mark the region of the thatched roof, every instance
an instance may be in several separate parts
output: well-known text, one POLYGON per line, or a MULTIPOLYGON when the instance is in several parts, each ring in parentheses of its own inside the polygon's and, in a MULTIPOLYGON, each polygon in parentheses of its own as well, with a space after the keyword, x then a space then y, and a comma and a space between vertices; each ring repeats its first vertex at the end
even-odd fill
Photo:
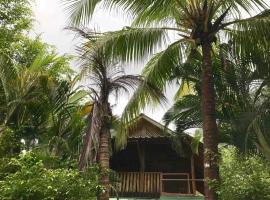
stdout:
MULTIPOLYGON (((162 138, 166 139, 170 139, 172 143, 179 146, 180 142, 181 144, 181 148, 183 148, 186 144, 186 148, 191 145, 193 138, 194 137, 184 132, 180 134, 175 133, 175 132, 149 117, 144 114, 140 114, 134 121, 135 121, 132 126, 131 128, 130 126, 128 140, 139 139, 162 139, 162 138)), ((203 148, 202 143, 201 141, 199 144, 199 148, 201 149, 203 148)))
POLYGON ((163 125, 149 117, 144 114, 140 114, 138 118, 135 121, 135 122, 131 129, 130 127, 129 135, 129 139, 137 139, 141 138, 145 139, 156 138, 163 138, 172 136, 173 131, 167 128, 163 125))

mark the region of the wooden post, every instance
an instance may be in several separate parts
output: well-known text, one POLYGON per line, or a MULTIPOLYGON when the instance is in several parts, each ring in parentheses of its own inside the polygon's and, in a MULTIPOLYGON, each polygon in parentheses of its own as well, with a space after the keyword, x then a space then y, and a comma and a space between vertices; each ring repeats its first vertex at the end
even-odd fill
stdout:
POLYGON ((197 188, 196 187, 196 179, 195 181, 196 177, 195 168, 194 156, 192 153, 191 160, 191 172, 192 186, 192 190, 194 195, 196 195, 197 188))
POLYGON ((188 177, 190 177, 188 173, 187 175, 188 183, 188 194, 191 194, 190 182, 190 178, 188 177))
POLYGON ((145 170, 145 155, 144 146, 142 142, 141 144, 138 140, 137 144, 138 154, 140 165, 140 172, 144 172, 145 170))
POLYGON ((141 142, 139 140, 137 143, 138 156, 140 164, 140 192, 143 193, 144 191, 144 186, 145 182, 144 180, 145 164, 145 152, 143 143, 139 143, 141 142))
POLYGON ((163 175, 161 172, 159 176, 160 186, 160 190, 159 191, 160 195, 162 195, 163 189, 163 180, 162 182, 163 175))

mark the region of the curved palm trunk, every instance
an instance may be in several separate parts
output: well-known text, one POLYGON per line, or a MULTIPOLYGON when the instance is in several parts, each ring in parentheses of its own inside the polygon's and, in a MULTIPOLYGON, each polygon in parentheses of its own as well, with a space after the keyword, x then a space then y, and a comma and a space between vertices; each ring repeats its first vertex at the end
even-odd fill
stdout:
POLYGON ((99 105, 95 104, 93 110, 92 115, 89 119, 89 124, 86 135, 84 139, 84 145, 80 155, 79 164, 79 169, 82 170, 87 166, 87 162, 90 160, 91 164, 96 161, 96 153, 97 155, 97 160, 100 166, 101 173, 100 174, 100 178, 99 183, 103 186, 104 190, 99 194, 98 199, 103 200, 109 200, 109 160, 110 156, 109 153, 110 131, 111 116, 110 107, 109 103, 104 103, 103 105, 99 105))
POLYGON ((88 125, 87 124, 86 134, 84 138, 83 136, 83 147, 81 151, 79 157, 78 168, 80 171, 84 171, 83 170, 87 164, 87 161, 89 157, 89 152, 91 148, 92 144, 91 137, 91 126, 92 114, 90 114, 87 119, 88 125))
POLYGON ((219 180, 218 155, 218 143, 217 134, 218 134, 216 121, 215 110, 215 94, 213 78, 212 61, 211 53, 212 47, 210 43, 205 43, 202 45, 203 55, 203 59, 202 82, 202 106, 203 128, 204 155, 204 167, 205 187, 205 200, 216 200, 217 196, 215 188, 209 188, 209 181, 219 180))
POLYGON ((86 134, 83 140, 83 147, 81 151, 79 159, 78 168, 81 171, 87 166, 88 162, 93 163, 96 161, 96 155, 98 150, 99 136, 101 128, 100 110, 98 105, 96 102, 93 106, 93 110, 91 115, 88 118, 88 126, 86 130, 86 134))

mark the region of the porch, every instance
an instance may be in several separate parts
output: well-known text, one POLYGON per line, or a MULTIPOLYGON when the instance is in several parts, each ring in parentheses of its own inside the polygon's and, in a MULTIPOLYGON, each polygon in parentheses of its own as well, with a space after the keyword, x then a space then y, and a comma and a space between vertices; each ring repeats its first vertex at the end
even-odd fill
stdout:
MULTIPOLYGON (((110 162, 110 168, 116 172, 114 179, 113 188, 111 192, 111 196, 143 198, 159 198, 162 196, 180 197, 179 196, 193 197, 198 193, 203 194, 203 170, 202 143, 199 147, 198 154, 194 154, 191 150, 190 145, 192 139, 191 136, 183 134, 183 136, 177 141, 168 132, 164 132, 165 128, 160 124, 144 115, 140 115, 138 119, 135 127, 131 129, 128 138, 126 147, 119 151, 113 148, 113 153, 110 162)), ((112 147, 115 147, 114 143, 112 143, 112 147)))
POLYGON ((191 178, 189 173, 173 173, 151 172, 118 172, 115 178, 116 182, 115 187, 111 192, 111 196, 128 197, 136 197, 159 198, 162 196, 173 197, 182 196, 191 197, 197 195, 197 190, 196 185, 199 182, 203 183, 203 179, 195 179, 191 178))

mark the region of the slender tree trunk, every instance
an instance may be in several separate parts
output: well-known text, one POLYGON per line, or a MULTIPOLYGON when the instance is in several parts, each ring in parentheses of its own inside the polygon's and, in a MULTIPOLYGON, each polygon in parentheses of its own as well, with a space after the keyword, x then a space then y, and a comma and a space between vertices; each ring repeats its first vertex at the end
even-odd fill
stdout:
POLYGON ((93 110, 91 115, 88 118, 88 126, 86 130, 86 134, 84 138, 83 139, 83 147, 81 151, 79 159, 78 168, 81 171, 87 166, 88 162, 92 163, 96 161, 96 154, 98 150, 97 148, 98 148, 97 144, 99 143, 99 136, 101 128, 100 110, 98 105, 96 102, 93 106, 93 110))
POLYGON ((106 115, 105 117, 103 126, 101 130, 100 140, 99 153, 98 152, 100 168, 101 172, 100 177, 100 184, 103 186, 104 190, 100 193, 99 198, 101 200, 109 200, 109 193, 110 189, 109 184, 109 159, 110 157, 109 152, 110 132, 110 128, 108 124, 111 123, 106 115))
POLYGON ((84 169, 87 163, 87 161, 89 157, 89 152, 91 148, 92 144, 91 137, 91 126, 92 114, 90 114, 87 118, 87 123, 86 133, 84 137, 83 138, 83 146, 80 152, 78 166, 78 168, 81 172, 84 169))
POLYGON ((204 188, 205 192, 205 200, 217 200, 217 194, 214 188, 209 186, 212 181, 219 181, 218 155, 218 145, 217 134, 218 134, 216 121, 215 110, 215 92, 213 78, 212 59, 211 54, 212 48, 211 44, 206 42, 207 43, 202 44, 203 58, 202 83, 202 106, 203 128, 204 155, 204 172, 205 184, 204 188))
MULTIPOLYGON (((102 190, 97 199, 102 200, 109 200, 109 194, 110 190, 109 183, 109 161, 110 157, 109 150, 110 136, 111 138, 110 132, 112 116, 112 111, 111 113, 110 105, 108 102, 108 98, 104 98, 101 110, 102 114, 102 125, 100 135, 100 141, 98 155, 98 161, 100 165, 100 172, 101 170, 100 177, 100 183, 103 187, 103 192, 102 190)), ((107 94, 103 96, 107 97, 107 94)))

